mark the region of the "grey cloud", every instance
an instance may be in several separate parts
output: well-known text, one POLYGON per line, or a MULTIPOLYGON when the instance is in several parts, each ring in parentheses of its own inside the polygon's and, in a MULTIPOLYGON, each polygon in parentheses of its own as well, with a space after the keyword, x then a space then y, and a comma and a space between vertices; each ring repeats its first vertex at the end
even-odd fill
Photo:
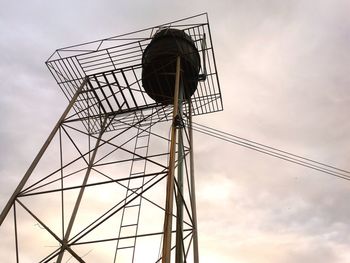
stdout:
MULTIPOLYGON (((14 1, 4 3, 1 11, 0 72, 2 95, 0 99, 0 143, 3 154, 0 159, 1 205, 7 199, 66 104, 65 100, 43 63, 56 48, 118 34, 194 14, 200 9, 208 10, 225 106, 224 112, 196 118, 195 121, 324 162, 348 169, 350 125, 348 121, 349 103, 349 34, 348 1, 277 1, 221 1, 214 4, 210 1, 144 2, 129 3, 88 1, 83 3, 63 1, 56 5, 41 1, 31 1, 30 5, 14 1)), ((344 252, 340 247, 350 245, 348 220, 350 213, 347 203, 350 197, 347 182, 256 153, 246 149, 196 134, 196 169, 198 196, 198 209, 203 260, 210 258, 217 262, 247 262, 254 263, 277 262, 348 262, 337 255, 344 252), (288 237, 292 242, 288 245, 281 245, 288 237)))

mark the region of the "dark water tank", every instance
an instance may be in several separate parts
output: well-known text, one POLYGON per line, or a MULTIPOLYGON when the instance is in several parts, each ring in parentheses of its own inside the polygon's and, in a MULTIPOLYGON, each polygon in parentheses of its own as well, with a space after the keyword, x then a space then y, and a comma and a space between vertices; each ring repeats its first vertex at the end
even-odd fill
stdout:
POLYGON ((149 45, 148 45, 144 51, 142 59, 142 83, 145 90, 150 97, 156 101, 165 104, 172 104, 174 95, 176 68, 176 62, 177 56, 181 56, 181 81, 184 92, 184 99, 189 99, 193 94, 197 88, 200 65, 200 57, 197 49, 191 37, 181 30, 175 29, 163 29, 155 34, 149 45))

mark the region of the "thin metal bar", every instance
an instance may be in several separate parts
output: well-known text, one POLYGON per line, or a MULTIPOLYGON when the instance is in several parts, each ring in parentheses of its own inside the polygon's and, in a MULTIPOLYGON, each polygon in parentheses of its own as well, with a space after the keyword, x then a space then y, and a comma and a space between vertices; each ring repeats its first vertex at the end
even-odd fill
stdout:
MULTIPOLYGON (((189 165, 187 163, 187 158, 189 154, 187 152, 184 158, 185 166, 184 164, 185 169, 186 179, 188 192, 190 200, 190 204, 192 204, 191 201, 191 194, 190 189, 191 189, 190 185, 190 181, 188 167, 189 165)), ((193 223, 192 212, 191 213, 188 208, 186 204, 187 203, 184 203, 186 210, 187 213, 191 221, 191 222, 193 226, 193 223)), ((190 206, 191 211, 192 211, 192 210, 190 206)), ((184 130, 186 130, 185 128, 184 130)))
MULTIPOLYGON (((130 154, 134 154, 134 152, 122 147, 123 146, 117 145, 111 142, 113 139, 117 137, 118 136, 115 136, 106 141, 101 139, 102 142, 101 146, 105 144, 107 144, 118 148, 119 149, 124 151, 130 154)), ((148 160, 151 162, 163 168, 165 168, 167 167, 155 161, 151 160, 148 160)), ((81 131, 69 126, 72 129, 82 133, 85 134, 85 133, 81 131)), ((140 155, 135 153, 136 156, 140 158, 144 158, 140 155)), ((137 124, 134 124, 134 125, 126 129, 127 131, 130 128, 135 126, 137 124)), ((97 139, 96 137, 92 136, 90 137, 97 139)), ((83 155, 84 157, 87 153, 83 155)), ((80 156, 79 158, 81 158, 80 156)))
MULTIPOLYGON (((47 179, 53 175, 61 170, 60 168, 58 169, 47 176, 41 179, 27 188, 22 191, 18 196, 26 196, 27 194, 40 188, 48 185, 54 182, 56 182, 60 179, 56 179, 50 182, 46 183, 42 185, 36 186, 47 179), (37 186, 34 188, 32 187, 37 186)), ((84 170, 88 168, 81 168, 83 169, 76 170, 76 171, 64 176, 64 178, 66 178, 84 170)), ((78 157, 78 158, 65 165, 62 167, 63 169, 67 167, 75 162, 81 158, 82 157, 78 157)))
MULTIPOLYGON (((212 45, 211 47, 211 51, 213 59, 215 72, 217 72, 217 67, 215 58, 214 53, 214 49, 212 45)), ((207 26, 209 34, 210 43, 212 43, 212 39, 210 27, 208 22, 207 26)), ((220 93, 221 93, 220 88, 219 78, 217 74, 216 76, 216 80, 219 92, 220 93)), ((221 105, 223 105, 222 97, 220 96, 221 105)))
MULTIPOLYGON (((72 240, 76 238, 76 240, 72 241, 71 245, 75 245, 74 244, 85 236, 114 215, 122 209, 122 207, 119 208, 114 211, 112 210, 114 209, 121 203, 124 201, 120 201, 119 204, 115 205, 91 224, 79 233, 74 237, 73 236, 72 240), (97 221, 104 217, 105 216, 106 216, 102 221, 97 224, 93 226, 97 221), (87 230, 88 229, 88 230, 86 233, 82 234, 83 232, 87 230), (89 229, 87 228, 91 227, 91 229, 89 229), (111 214, 107 214, 111 212, 111 214), (78 236, 81 235, 80 237, 78 236)), ((164 175, 157 180, 140 193, 128 201, 126 205, 130 204, 132 202, 142 194, 146 192, 147 191, 166 177, 166 175, 164 175)), ((154 179, 152 178, 151 180, 146 183, 148 183, 152 180, 154 179)))
MULTIPOLYGON (((128 195, 129 191, 131 191, 130 188, 130 178, 132 175, 132 173, 134 165, 134 159, 135 155, 134 153, 133 157, 131 160, 131 164, 128 181, 127 182, 127 188, 125 193, 124 206, 123 206, 121 218, 120 225, 118 233, 118 238, 115 250, 113 263, 114 262, 115 263, 118 255, 119 245, 119 239, 121 236, 125 213, 127 206, 126 207, 127 200, 130 195, 128 195)), ((135 154, 135 148, 137 147, 138 137, 138 130, 136 134, 136 135, 131 138, 134 139, 135 139, 134 148, 134 152, 135 154)), ((135 119, 136 115, 133 115, 134 119, 135 119)))
MULTIPOLYGON (((88 153, 83 154, 82 154, 77 146, 74 141, 66 130, 66 128, 65 130, 62 124, 62 127, 67 136, 80 154, 80 157, 79 157, 71 162, 63 166, 51 173, 47 176, 43 178, 26 189, 25 188, 24 192, 28 192, 32 187, 45 180, 56 173, 57 172, 58 172, 64 168, 65 168, 76 161, 82 158, 85 162, 87 165, 88 163, 88 161, 83 157, 85 156, 88 154, 89 154, 89 159, 90 157, 91 150, 89 145, 89 149, 88 153)), ((73 128, 67 125, 64 126, 71 128, 72 130, 73 128)), ((84 133, 86 132, 82 133, 89 136, 89 133, 84 133)), ((37 187, 37 188, 30 190, 32 191, 41 187, 37 187)), ((80 132, 82 131, 78 130, 76 130, 80 132)))
MULTIPOLYGON (((91 83, 89 79, 88 84, 90 86, 91 90, 98 102, 99 108, 103 110, 102 111, 104 112, 105 115, 107 113, 103 105, 102 104, 102 103, 97 94, 95 89, 91 83)), ((98 115, 101 116, 101 114, 98 115)))
MULTIPOLYGON (((86 71, 90 71, 101 68, 110 67, 111 65, 111 63, 114 67, 115 70, 116 68, 114 65, 122 64, 134 61, 139 61, 140 57, 141 57, 142 57, 142 53, 139 52, 141 51, 135 51, 134 53, 138 52, 139 54, 122 58, 116 59, 117 63, 118 61, 119 63, 115 64, 112 58, 124 55, 122 53, 122 55, 107 57, 100 58, 96 60, 89 61, 81 63, 84 68, 86 71), (130 60, 135 58, 137 58, 135 57, 139 57, 137 60, 130 60), (98 67, 100 65, 104 65, 106 66, 98 67), (125 61, 126 59, 126 62, 119 62, 120 61, 125 61), (99 62, 101 63, 93 63, 95 62, 99 62), (105 61, 106 62, 101 62, 103 61, 105 61), (85 64, 86 66, 83 65, 85 64)), ((106 55, 104 54, 102 55, 98 55, 101 56, 106 55)))
MULTIPOLYGON (((77 145, 69 134, 66 130, 62 124, 62 128, 65 133, 75 148, 78 152, 81 157, 85 162, 87 165, 88 163, 88 162, 84 157, 83 153, 82 153, 77 145)), ((89 154, 90 156, 90 152, 89 150, 89 154)), ((61 169, 62 171, 62 168, 61 169)))
MULTIPOLYGON (((72 244, 77 246, 80 245, 84 245, 88 244, 95 243, 105 242, 114 241, 118 240, 118 238, 108 238, 110 239, 95 240, 91 241, 79 242, 72 244)), ((156 235, 160 235, 164 233, 162 232, 153 232, 155 233, 142 234, 134 236, 128 236, 119 238, 119 239, 120 240, 132 238, 147 237, 156 235)), ((184 232, 191 232, 187 235, 191 234, 192 229, 184 229, 184 232)), ((175 231, 171 231, 174 233, 175 233, 175 231)), ((188 236, 185 237, 185 238, 186 239, 188 236)))
MULTIPOLYGON (((43 194, 52 193, 61 191, 72 190, 80 188, 82 186, 78 185, 80 186, 74 186, 68 187, 61 189, 56 189, 39 192, 33 193, 23 194, 19 196, 23 197, 36 195, 43 194)), ((98 185, 107 184, 115 182, 117 183, 123 181, 128 180, 128 178, 119 178, 121 179, 117 179, 108 181, 104 181, 90 184, 86 184, 86 187, 89 187, 98 185)), ((164 171, 161 172, 148 174, 140 176, 135 176, 134 179, 145 177, 155 176, 167 173, 164 171)), ((102 173, 97 170, 93 169, 95 171, 102 174, 102 173)), ((86 168, 82 169, 79 171, 86 169, 86 168)), ((58 179, 55 181, 59 180, 61 179, 58 179)))
MULTIPOLYGON (((58 73, 56 73, 57 70, 54 67, 51 63, 46 63, 47 66, 51 74, 58 84, 60 82, 58 77, 58 73), (54 73, 55 72, 55 75, 54 73)), ((62 92, 69 102, 70 99, 67 94, 66 94, 60 84, 59 86, 62 92)))
POLYGON ((192 104, 190 100, 189 105, 189 128, 188 126, 189 133, 190 155, 190 177, 191 187, 190 191, 191 195, 192 220, 193 226, 193 245, 194 263, 199 263, 198 242, 198 234, 197 219, 196 202, 195 187, 194 166, 194 162, 193 143, 193 139, 192 118, 192 104))
POLYGON ((135 70, 133 67, 132 70, 134 76, 136 80, 136 82, 139 88, 139 92, 140 91, 145 104, 147 104, 146 97, 145 99, 144 92, 142 90, 142 88, 140 84, 140 79, 138 79, 136 73, 135 74, 135 70))
POLYGON ((103 76, 105 80, 112 95, 115 100, 117 105, 120 110, 121 108, 121 106, 111 86, 107 78, 105 73, 103 73, 103 76))
POLYGON ((97 153, 102 136, 104 133, 105 127, 107 120, 107 118, 105 118, 98 138, 96 142, 95 147, 88 165, 88 169, 87 170, 82 184, 71 216, 62 244, 61 250, 59 256, 57 260, 58 263, 61 263, 65 251, 68 247, 68 241, 78 210, 84 193, 85 187, 86 185, 92 169, 93 163, 97 153))
POLYGON ((64 189, 63 177, 64 179, 63 170, 63 154, 62 139, 61 126, 59 129, 59 142, 60 146, 59 150, 60 158, 60 165, 61 169, 60 174, 61 190, 61 219, 62 237, 63 240, 64 234, 65 225, 64 222, 65 222, 64 217, 64 194, 63 187, 64 189))
POLYGON ((132 51, 123 53, 119 55, 115 55, 111 57, 115 57, 124 55, 128 55, 132 53, 135 53, 140 52, 140 49, 143 53, 142 45, 143 47, 147 46, 150 40, 149 38, 146 38, 140 41, 133 42, 125 45, 126 46, 130 45, 131 47, 124 48, 120 48, 121 46, 116 46, 109 49, 111 54, 119 53, 123 51, 128 51, 133 49, 137 49, 136 51, 132 51), (146 42, 148 43, 141 44, 141 42, 146 42), (132 46, 131 45, 133 45, 134 44, 136 45, 132 46), (119 49, 117 48, 119 47, 119 49))
POLYGON ((103 97, 104 97, 104 100, 99 100, 101 101, 101 105, 102 105, 102 101, 106 101, 106 102, 109 107, 111 111, 115 111, 114 110, 108 99, 104 90, 100 83, 100 82, 96 76, 95 74, 94 76, 93 76, 101 92, 103 97))
POLYGON ((43 259, 40 261, 38 262, 40 263, 44 263, 48 262, 56 256, 58 255, 55 253, 59 252, 59 248, 57 248, 57 249, 53 251, 43 259))
MULTIPOLYGON (((186 202, 183 202, 182 204, 186 211, 188 216, 192 223, 192 217, 187 205, 186 206, 186 202)), ((184 200, 184 196, 182 192, 178 192, 179 197, 181 197, 181 200, 184 200)), ((179 185, 177 180, 175 180, 175 184, 178 189, 179 187, 179 185)), ((184 159, 185 161, 186 156, 187 158, 187 153, 186 155, 185 153, 183 161, 184 159)))
POLYGON ((176 201, 177 203, 177 207, 176 230, 176 238, 175 259, 175 263, 182 263, 183 261, 183 207, 184 203, 183 192, 183 160, 184 156, 183 141, 183 130, 182 125, 183 117, 182 110, 183 90, 183 86, 180 82, 179 98, 178 117, 178 125, 177 129, 178 135, 178 147, 177 154, 178 152, 177 171, 177 186, 178 192, 176 201))
POLYGON ((14 222, 15 237, 15 241, 16 257, 16 262, 19 263, 19 254, 18 239, 17 222, 16 204, 15 202, 14 202, 13 206, 14 222))
MULTIPOLYGON (((35 188, 31 190, 30 189, 34 187, 36 185, 50 177, 52 175, 61 170, 59 169, 57 169, 57 170, 53 172, 39 181, 35 183, 31 186, 24 190, 26 192, 33 191, 40 188, 41 186, 35 188)), ((89 147, 89 152, 84 154, 80 157, 63 166, 62 168, 66 168, 67 167, 71 164, 87 155, 88 153, 90 156, 91 150, 89 147)), ((150 117, 151 117, 151 119, 154 114, 154 112, 153 112, 148 116, 147 116, 139 122, 133 125, 127 125, 130 126, 130 127, 126 129, 127 130, 132 127, 133 127, 144 120, 145 120, 150 117)), ((72 129, 87 135, 92 136, 88 133, 86 133, 75 128, 67 125, 64 125, 72 129)), ((109 141, 116 137, 114 135, 114 137, 107 141, 106 143, 110 144, 113 146, 118 147, 116 148, 120 147, 113 144, 109 143, 109 141)), ((154 135, 163 139, 168 140, 168 139, 153 133, 151 134, 154 135)), ((47 183, 43 185, 44 186, 50 184, 50 183, 47 183)), ((125 130, 120 133, 118 135, 122 134, 125 130)), ((153 157, 157 157, 155 156, 149 156, 150 158, 153 157)), ((95 163, 94 165, 98 166, 95 161, 95 163)), ((51 182, 52 183, 58 180, 55 180, 51 182)), ((154 164, 161 165, 157 163, 156 163, 154 164)), ((78 170, 77 172, 81 171, 82 170, 78 170)), ((157 112, 160 110, 158 109, 156 112, 157 112)), ((22 193, 21 196, 24 196, 22 193)), ((102 145, 105 144, 104 142, 102 145)), ((98 159, 97 163, 99 161, 98 159)), ((152 124, 153 125, 156 123, 152 124)), ((146 130, 141 130, 144 131, 146 130)))
POLYGON ((115 66, 114 62, 112 58, 108 49, 106 49, 106 52, 110 60, 111 61, 114 68, 115 69, 117 69, 115 66))
MULTIPOLYGON (((170 22, 151 27, 146 28, 144 29, 138 30, 123 34, 111 37, 93 41, 86 42, 82 44, 78 44, 69 46, 64 48, 59 48, 61 49, 56 50, 56 52, 61 51, 68 51, 73 48, 77 47, 81 47, 81 46, 90 44, 97 43, 101 41, 112 40, 116 40, 123 39, 120 37, 123 37, 131 35, 142 32, 149 31, 153 29, 155 29, 171 25, 173 25, 180 22, 192 19, 203 16, 206 16, 207 14, 206 12, 195 15, 170 22)), ((121 46, 125 46, 125 44, 123 45, 119 45, 121 46)), ((204 22, 200 23, 201 24, 204 22)))
MULTIPOLYGON (((135 112, 142 109, 142 110, 149 109, 156 107, 157 105, 156 103, 152 103, 152 104, 145 105, 141 107, 137 108, 139 109, 133 108, 132 107, 131 111, 129 107, 128 110, 120 110, 107 113, 107 116, 119 115, 124 113, 128 113, 135 112)), ((65 123, 72 122, 81 121, 87 119, 88 119, 88 117, 85 117, 81 118, 73 119, 65 121, 65 123)), ((90 116, 90 118, 98 118, 99 116, 99 114, 95 115, 90 116)), ((160 108, 163 109, 164 107, 160 108)), ((126 99, 125 96, 124 99, 126 99)), ((122 105, 121 106, 122 108, 122 105)))
MULTIPOLYGON (((17 199, 17 201, 32 217, 47 231, 60 243, 62 244, 62 240, 45 224, 31 211, 21 202, 17 199)), ((80 262, 82 263, 86 263, 69 247, 65 248, 80 262)))
MULTIPOLYGON (((126 180, 128 180, 128 178, 125 178, 117 180, 113 180, 112 178, 105 174, 97 170, 94 170, 94 171, 111 180, 112 181, 102 182, 105 183, 109 183, 114 182, 125 188, 127 188, 125 185, 120 183, 119 181, 126 180)), ((163 171, 158 173, 145 175, 132 177, 135 179, 140 178, 145 178, 154 175, 159 175, 168 173, 165 171, 163 171)), ((141 198, 147 201, 158 208, 164 211, 165 213, 165 209, 159 205, 152 201, 146 197, 145 196, 141 196, 141 198)), ((192 227, 192 224, 187 223, 189 222, 184 221, 184 222, 187 226, 192 227)), ((155 178, 155 177, 148 181, 147 180, 146 184, 155 178)), ((173 214, 173 218, 177 216, 173 214)), ((137 192, 137 190, 133 192, 137 192)), ((89 186, 91 185, 86 185, 89 186)), ((191 221, 192 223, 192 218, 191 221)))
POLYGON ((112 74, 112 75, 115 81, 115 82, 117 85, 122 96, 124 100, 124 102, 126 105, 128 110, 130 110, 129 104, 127 102, 126 98, 124 94, 123 89, 120 85, 118 80, 115 74, 114 73, 113 71, 112 74))
MULTIPOLYGON (((98 160, 95 162, 95 166, 105 165, 108 164, 120 162, 126 161, 127 160, 122 160, 111 162, 99 164, 98 163, 106 157, 108 156, 117 150, 119 149, 117 148, 116 148, 104 156, 103 156, 98 160)), ((155 134, 151 132, 150 133, 150 134, 165 140, 168 141, 169 141, 169 139, 159 135, 155 134)), ((119 146, 122 146, 130 141, 136 137, 137 136, 134 136, 127 141, 121 145, 119 146)), ((160 121, 161 121, 161 119, 156 122, 150 124, 150 126, 154 126, 156 124, 160 121)), ((143 132, 147 132, 147 130, 140 127, 138 128, 143 132)), ((151 120, 154 114, 153 112, 149 115, 151 118, 151 120)), ((132 127, 135 125, 131 125, 127 123, 124 124, 132 127)), ((157 155, 152 155, 154 156, 148 156, 151 157, 157 157, 157 155)), ((150 121, 152 122, 152 120, 150 121)), ((70 127, 69 125, 68 127, 70 127)))
POLYGON ((189 242, 186 252, 184 252, 185 256, 185 261, 187 259, 188 255, 191 245, 191 244, 193 240, 193 235, 192 235, 189 242))
MULTIPOLYGON (((151 123, 146 134, 147 138, 147 146, 145 156, 146 157, 145 160, 143 172, 144 174, 146 173, 147 159, 148 154, 149 150, 150 139, 151 135, 152 121, 152 116, 150 122, 151 123)), ((143 196, 141 194, 141 198, 139 203, 140 205, 138 212, 137 218, 136 235, 138 234, 139 228, 139 224, 141 211, 142 205, 143 196)), ((135 238, 134 241, 134 247, 132 259, 132 262, 134 262, 136 247, 137 238, 135 238)), ((145 178, 143 176, 141 185, 141 191, 143 190, 144 182, 145 182, 145 178)), ((142 134, 144 132, 142 131, 138 134, 142 134)), ((139 126, 139 130, 141 129, 139 126)), ((144 137, 144 135, 141 136, 144 137)), ((136 152, 136 147, 135 150, 136 152)), ((152 111, 153 113, 153 110, 152 111)), ((139 137, 140 139, 140 136, 139 137)))
POLYGON ((126 84, 132 99, 136 108, 138 108, 138 105, 134 96, 132 92, 131 93, 131 89, 125 74, 122 68, 121 70, 120 68, 121 72, 121 73, 125 82, 125 84, 126 84))
POLYGON ((5 207, 1 213, 0 218, 0 227, 3 222, 9 211, 16 198, 24 186, 46 150, 57 132, 60 126, 63 122, 66 117, 73 106, 81 91, 85 85, 87 81, 86 77, 83 82, 76 92, 72 99, 60 118, 55 126, 51 132, 49 136, 32 163, 22 179, 14 192, 5 207))
MULTIPOLYGON (((190 236, 192 232, 190 232, 184 237, 184 241, 185 240, 190 236)), ((154 262, 156 263, 163 259, 163 257, 160 258, 156 261, 154 262)), ((171 246, 170 253, 176 246, 176 245, 172 247, 171 246)), ((187 230, 183 230, 186 231, 191 231, 191 229, 187 230)), ((174 230, 173 233, 175 232, 174 230)))
MULTIPOLYGON (((78 85, 76 86, 71 83, 70 79, 65 77, 63 74, 63 73, 67 76, 71 75, 72 76, 68 70, 68 74, 66 71, 66 69, 62 64, 62 62, 64 66, 65 64, 63 59, 56 61, 58 62, 57 65, 58 65, 62 68, 63 72, 61 74, 62 76, 66 81, 61 84, 68 93, 70 92, 73 93, 68 95, 72 98, 74 96, 75 90, 78 85)), ((84 108, 84 104, 82 107, 82 103, 77 101, 76 100, 76 105, 80 105, 73 108, 76 112, 78 107, 79 111, 80 109, 84 108)), ((74 78, 73 76, 74 83, 76 83, 74 78)), ((80 79, 77 80, 80 81, 80 79)), ((84 126, 86 125, 84 124, 83 124, 84 126)), ((58 66, 57 67, 58 69, 58 66)))
POLYGON ((171 259, 171 243, 172 223, 172 219, 174 184, 175 155, 176 135, 175 119, 178 113, 178 103, 180 80, 180 69, 181 71, 180 65, 181 63, 179 55, 176 62, 176 70, 175 87, 174 98, 173 119, 171 131, 171 137, 170 156, 168 173, 167 177, 166 198, 166 209, 164 221, 164 233, 162 253, 162 263, 170 263, 171 259))

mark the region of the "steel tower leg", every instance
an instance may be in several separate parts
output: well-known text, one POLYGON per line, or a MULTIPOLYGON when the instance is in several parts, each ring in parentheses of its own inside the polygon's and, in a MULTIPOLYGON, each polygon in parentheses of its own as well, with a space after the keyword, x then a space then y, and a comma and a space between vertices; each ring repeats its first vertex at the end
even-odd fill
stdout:
POLYGON ((87 82, 87 79, 84 79, 84 80, 78 89, 60 118, 48 137, 44 144, 35 158, 29 168, 20 182, 3 210, 0 215, 0 226, 1 226, 9 211, 14 203, 15 200, 20 192, 23 188, 26 183, 45 152, 58 130, 60 126, 66 117, 76 101, 83 88, 87 82))
POLYGON ((184 204, 183 195, 184 197, 183 188, 183 175, 184 153, 183 130, 183 114, 182 110, 183 94, 183 86, 184 85, 180 84, 179 97, 179 106, 177 122, 178 136, 178 151, 177 174, 177 182, 178 190, 176 203, 177 201, 176 236, 176 252, 175 263, 182 263, 184 254, 183 237, 183 208, 184 204))
POLYGON ((194 263, 199 263, 198 241, 198 232, 197 223, 196 202, 195 187, 194 168, 194 164, 193 143, 193 139, 192 118, 192 104, 190 101, 189 108, 189 133, 190 155, 190 178, 191 206, 192 210, 193 228, 193 247, 194 259, 194 263))
POLYGON ((171 246, 172 224, 173 201, 174 191, 174 175, 175 165, 176 143, 177 138, 176 133, 176 120, 178 113, 178 103, 180 83, 180 65, 181 63, 179 55, 177 58, 176 65, 175 89, 174 96, 174 102, 172 123, 171 132, 171 138, 170 153, 168 173, 167 177, 166 196, 165 216, 164 221, 164 234, 162 252, 162 263, 171 263, 171 246))

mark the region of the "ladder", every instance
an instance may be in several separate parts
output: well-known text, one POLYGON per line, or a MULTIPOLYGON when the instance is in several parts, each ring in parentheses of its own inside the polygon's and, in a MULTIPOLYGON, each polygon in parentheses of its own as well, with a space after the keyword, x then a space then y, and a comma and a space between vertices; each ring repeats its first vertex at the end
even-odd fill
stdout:
MULTIPOLYGON (((138 193, 142 193, 144 184, 145 180, 144 176, 146 172, 147 159, 138 157, 139 156, 147 157, 149 148, 150 137, 152 124, 152 120, 150 120, 150 124, 143 128, 139 126, 137 128, 137 133, 135 137, 135 142, 129 177, 127 184, 127 188, 123 206, 120 226, 118 236, 114 258, 114 263, 118 263, 118 254, 120 258, 120 250, 127 250, 127 253, 124 253, 124 257, 122 262, 134 262, 135 256, 136 243, 138 231, 142 199, 142 194, 141 194, 135 199, 132 202, 128 203, 131 199, 135 197, 138 193), (129 258, 125 261, 125 257, 129 258)), ((141 112, 141 118, 145 117, 141 112)))

